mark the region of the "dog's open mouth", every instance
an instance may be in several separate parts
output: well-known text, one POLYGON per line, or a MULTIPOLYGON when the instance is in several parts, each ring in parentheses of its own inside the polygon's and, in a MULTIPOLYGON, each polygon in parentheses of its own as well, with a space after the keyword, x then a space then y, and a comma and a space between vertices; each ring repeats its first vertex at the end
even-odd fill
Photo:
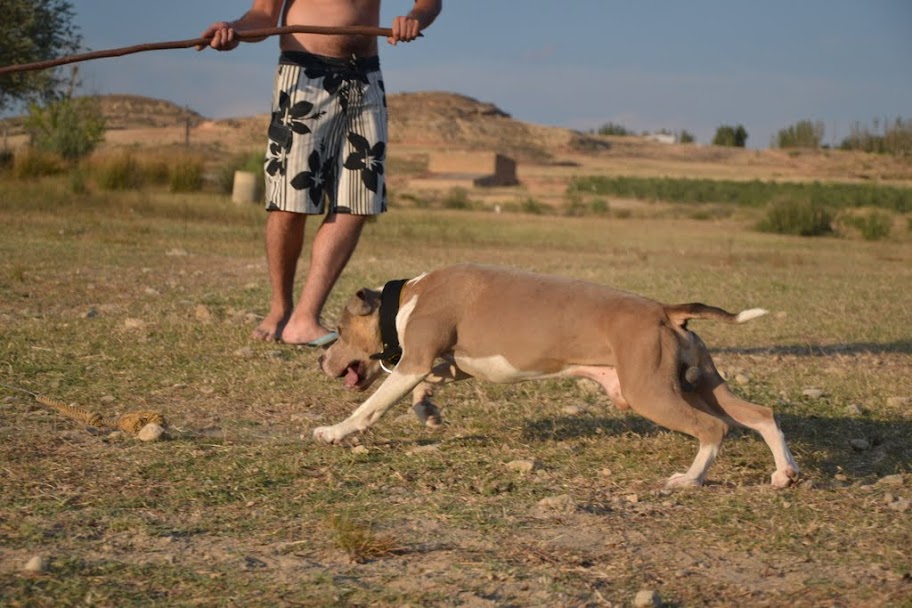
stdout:
POLYGON ((343 379, 345 387, 349 389, 357 389, 363 382, 365 378, 365 367, 363 362, 356 361, 349 364, 345 370, 341 375, 343 379))

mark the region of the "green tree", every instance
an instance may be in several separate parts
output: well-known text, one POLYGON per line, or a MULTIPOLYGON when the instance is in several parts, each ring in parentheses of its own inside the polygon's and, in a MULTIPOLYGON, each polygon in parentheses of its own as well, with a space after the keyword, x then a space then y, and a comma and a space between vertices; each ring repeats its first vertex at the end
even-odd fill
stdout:
POLYGON ((778 148, 805 148, 816 149, 820 147, 824 136, 824 126, 822 122, 813 122, 809 120, 802 120, 793 125, 779 131, 776 140, 778 148))
MULTIPOLYGON (((49 60, 77 52, 81 46, 82 38, 73 22, 72 3, 66 0, 0 0, 0 65, 4 66, 49 60)), ((0 112, 15 105, 41 100, 49 101, 59 97, 66 79, 55 70, 40 70, 0 76, 0 112)))
POLYGON ((620 136, 626 136, 633 135, 631 131, 621 125, 616 124, 612 122, 609 122, 598 128, 597 132, 599 135, 620 136))
POLYGON ((716 131, 713 141, 713 145, 732 147, 745 147, 748 136, 746 129, 740 124, 736 127, 725 125, 719 126, 716 131))
POLYGON ((77 160, 91 153, 104 137, 106 124, 98 99, 94 97, 65 97, 42 106, 32 103, 24 126, 31 139, 31 146, 37 149, 53 152, 70 161, 77 160))

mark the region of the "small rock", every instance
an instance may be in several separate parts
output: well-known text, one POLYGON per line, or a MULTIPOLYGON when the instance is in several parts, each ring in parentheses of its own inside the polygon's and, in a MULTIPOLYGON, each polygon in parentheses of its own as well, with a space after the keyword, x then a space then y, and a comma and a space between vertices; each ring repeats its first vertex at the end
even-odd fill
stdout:
POLYGON ((910 506, 910 500, 905 498, 899 498, 890 504, 889 503, 889 508, 898 512, 905 512, 909 510, 910 506))
POLYGON ((888 407, 897 408, 904 407, 912 404, 912 398, 903 396, 891 396, 886 399, 886 404, 888 407))
POLYGON ((507 468, 525 474, 532 472, 536 467, 536 461, 529 459, 519 459, 507 463, 507 468))
POLYGON ((145 294, 151 296, 156 296, 161 295, 159 291, 151 287, 147 287, 143 290, 145 294))
POLYGON ((99 312, 95 309, 94 308, 90 308, 85 312, 84 317, 84 318, 89 319, 93 319, 99 316, 99 312))
POLYGON ((903 474, 894 474, 892 475, 888 475, 883 477, 877 481, 877 485, 886 486, 902 486, 904 482, 903 474))
POLYGON ((124 327, 128 329, 141 329, 145 326, 145 322, 143 320, 134 318, 128 318, 124 320, 124 327))
POLYGON ((137 435, 138 439, 145 442, 157 441, 162 439, 165 433, 165 429, 161 425, 154 423, 149 423, 142 428, 137 435))
POLYGON ((653 590, 640 590, 636 595, 633 604, 635 608, 658 608, 663 604, 659 593, 653 590))
POLYGON ((865 412, 863 408, 860 404, 854 403, 846 407, 846 414, 855 416, 856 415, 861 415, 865 412))
POLYGON ((734 376, 734 382, 739 385, 746 385, 750 383, 750 378, 747 374, 739 373, 734 376))
POLYGON ((569 406, 564 406, 561 410, 563 414, 570 416, 577 416, 583 412, 583 408, 579 406, 575 405, 567 405, 569 406))
POLYGON ((100 402, 108 404, 116 401, 116 398, 112 395, 108 394, 103 396, 99 399, 101 401, 100 402))
POLYGON ((637 494, 630 494, 625 496, 625 500, 629 503, 633 504, 637 504, 639 502, 639 498, 637 494))
POLYGON ((814 399, 819 399, 823 397, 825 393, 822 389, 816 388, 809 388, 802 391, 802 395, 809 398, 814 399))
POLYGON ((164 254, 169 257, 185 257, 189 255, 187 251, 183 249, 179 248, 174 248, 168 251, 164 254))
POLYGON ((417 446, 407 451, 407 455, 425 454, 439 451, 439 444, 427 444, 417 446))
POLYGON ((573 498, 566 494, 561 495, 552 496, 541 499, 538 503, 538 506, 544 509, 564 513, 570 513, 576 510, 576 504, 573 498))
POLYGON ((46 571, 48 566, 47 560, 41 556, 34 556, 25 564, 23 569, 27 572, 34 573, 42 573, 46 571))
POLYGON ((238 349, 232 353, 237 357, 245 359, 251 359, 254 355, 254 350, 250 347, 242 347, 238 349))
POLYGON ((871 446, 870 442, 867 439, 861 438, 850 439, 849 443, 852 448, 857 451, 864 451, 869 450, 871 446))
POLYGON ((369 453, 369 449, 366 446, 362 445, 357 445, 352 448, 351 451, 354 454, 365 454, 369 453))
POLYGON ((204 304, 198 304, 195 308, 194 313, 194 317, 199 321, 203 323, 210 323, 212 319, 212 314, 209 308, 204 304))

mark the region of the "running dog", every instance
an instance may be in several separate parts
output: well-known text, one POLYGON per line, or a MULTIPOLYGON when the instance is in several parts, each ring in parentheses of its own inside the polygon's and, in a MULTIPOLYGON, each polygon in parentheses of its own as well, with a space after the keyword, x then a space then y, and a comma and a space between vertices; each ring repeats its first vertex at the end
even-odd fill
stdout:
POLYGON ((631 410, 667 428, 688 434, 699 440, 699 450, 688 471, 670 476, 665 487, 701 486, 731 424, 757 430, 772 452, 776 469, 770 478, 773 487, 784 488, 797 482, 800 473, 771 410, 733 395, 717 370, 703 341, 686 326, 690 319, 707 319, 739 324, 767 313, 763 309, 749 309, 736 314, 699 303, 668 305, 594 283, 489 266, 464 264, 443 268, 409 280, 391 281, 380 291, 364 288, 352 297, 339 317, 339 338, 319 360, 322 371, 353 389, 365 390, 386 370, 391 371, 376 391, 343 422, 313 430, 315 440, 337 444, 347 436, 370 428, 388 409, 410 392, 417 413, 431 426, 441 423, 439 412, 430 400, 434 386, 471 377, 496 383, 507 383, 553 377, 585 377, 602 385, 618 408, 631 410))

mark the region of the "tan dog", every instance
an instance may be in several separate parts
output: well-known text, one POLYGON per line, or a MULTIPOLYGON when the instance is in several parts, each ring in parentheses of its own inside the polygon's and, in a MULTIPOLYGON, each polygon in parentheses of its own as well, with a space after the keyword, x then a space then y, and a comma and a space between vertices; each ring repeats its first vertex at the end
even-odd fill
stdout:
POLYGON ((759 432, 771 450, 777 467, 771 478, 773 487, 786 487, 797 481, 799 471, 770 409, 740 399, 731 392, 715 368, 703 341, 686 327, 688 319, 710 319, 739 323, 766 313, 755 308, 736 315, 702 304, 664 305, 649 299, 588 282, 491 267, 466 264, 443 268, 408 281, 389 282, 382 293, 363 288, 348 303, 339 320, 339 338, 321 358, 321 369, 331 377, 344 378, 347 387, 364 390, 382 373, 380 359, 395 359, 397 340, 401 341, 401 359, 377 390, 343 422, 314 430, 315 439, 336 444, 351 433, 368 429, 395 403, 411 391, 416 410, 430 425, 439 424, 439 414, 429 400, 433 385, 470 377, 500 383, 555 377, 587 377, 601 384, 618 407, 632 410, 667 428, 693 435, 701 444, 690 470, 671 476, 666 486, 701 486, 731 424, 741 425, 759 432))

